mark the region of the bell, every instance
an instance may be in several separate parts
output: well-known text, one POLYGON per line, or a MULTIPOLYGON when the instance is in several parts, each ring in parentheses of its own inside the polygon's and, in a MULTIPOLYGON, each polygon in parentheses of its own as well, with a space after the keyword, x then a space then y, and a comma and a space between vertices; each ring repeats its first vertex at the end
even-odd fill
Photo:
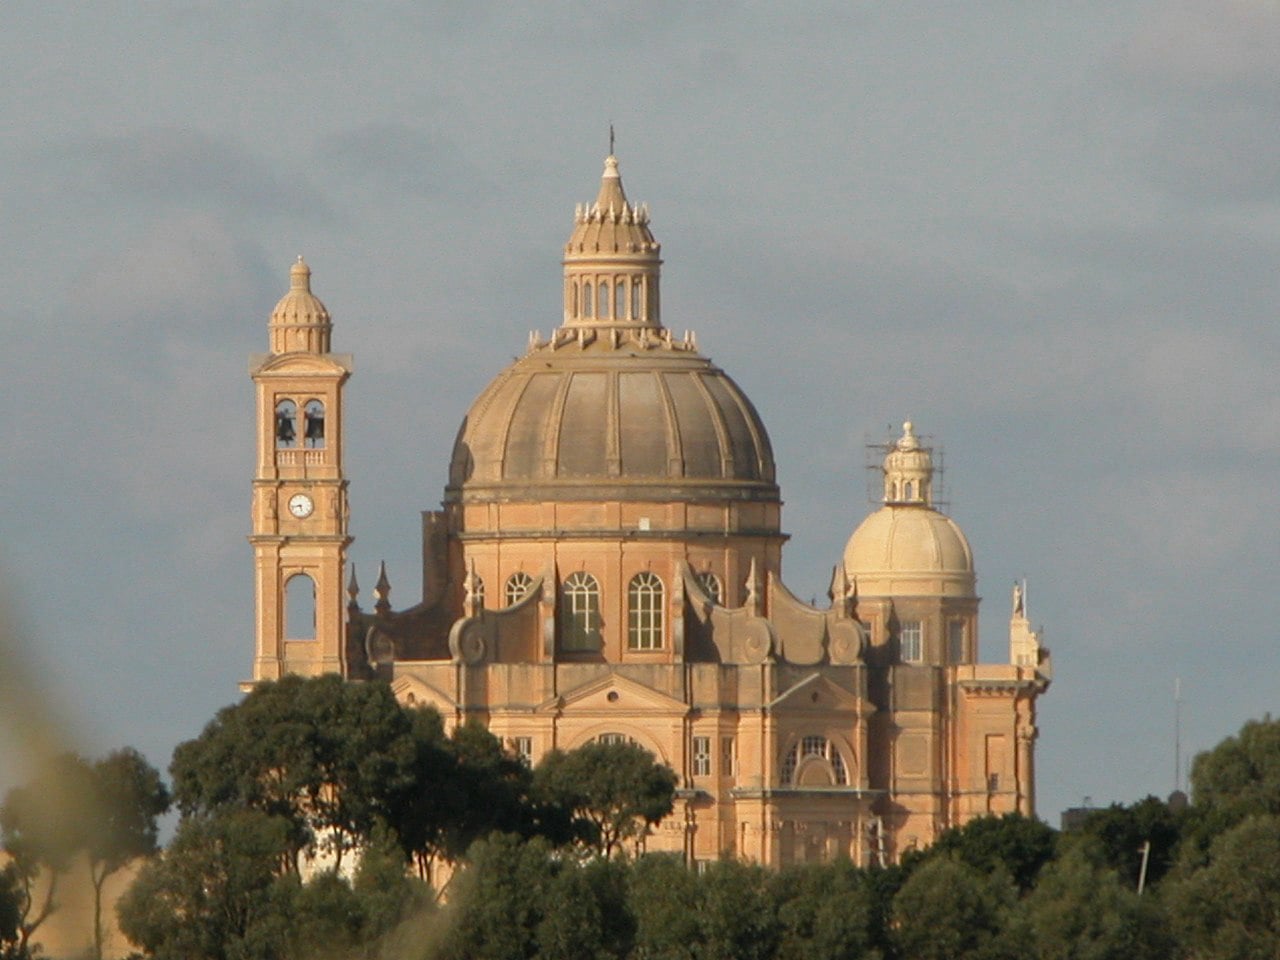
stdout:
POLYGON ((322 409, 307 409, 305 415, 305 439, 314 444, 324 439, 324 414, 322 409))
POLYGON ((296 437, 293 417, 291 413, 282 411, 276 414, 276 441, 282 446, 291 446, 295 441, 296 437))

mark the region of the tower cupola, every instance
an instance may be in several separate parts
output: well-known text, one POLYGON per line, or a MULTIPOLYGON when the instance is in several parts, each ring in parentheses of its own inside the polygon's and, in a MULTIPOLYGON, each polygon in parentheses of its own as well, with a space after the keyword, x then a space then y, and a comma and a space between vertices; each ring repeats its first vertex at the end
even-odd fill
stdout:
POLYGON ((884 504, 907 505, 916 504, 927 507, 932 505, 932 480, 933 470, 931 453, 928 447, 923 447, 914 432, 912 423, 908 421, 903 424, 903 435, 894 444, 884 461, 884 504))
POLYGON ((310 290, 311 270, 299 255, 291 270, 291 288, 280 300, 271 314, 269 326, 271 353, 278 354, 299 352, 325 355, 330 350, 331 320, 326 307, 310 290))
POLYGON ((574 229, 564 250, 564 326, 622 329, 660 328, 659 297, 660 247, 650 229, 647 205, 629 203, 623 188, 616 156, 607 156, 599 192, 594 203, 576 205, 574 229))

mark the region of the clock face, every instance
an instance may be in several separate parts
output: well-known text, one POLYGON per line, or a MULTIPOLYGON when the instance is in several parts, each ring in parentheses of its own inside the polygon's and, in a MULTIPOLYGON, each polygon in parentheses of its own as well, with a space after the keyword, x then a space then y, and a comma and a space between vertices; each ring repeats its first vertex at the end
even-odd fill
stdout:
POLYGON ((293 516, 300 519, 308 517, 312 512, 314 507, 313 502, 309 496, 303 493, 299 493, 292 496, 288 502, 288 509, 293 516))

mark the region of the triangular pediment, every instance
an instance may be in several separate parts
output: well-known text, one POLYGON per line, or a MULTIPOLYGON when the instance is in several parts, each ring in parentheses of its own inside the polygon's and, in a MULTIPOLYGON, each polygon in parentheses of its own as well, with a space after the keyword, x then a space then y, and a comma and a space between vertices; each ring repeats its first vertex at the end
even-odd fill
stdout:
POLYGON ((655 689, 615 673, 610 673, 566 692, 539 705, 535 712, 558 712, 565 716, 634 716, 638 713, 668 716, 684 716, 690 709, 687 704, 655 689))
POLYGON ((778 695, 768 706, 773 710, 800 712, 862 711, 864 705, 859 698, 816 671, 778 695))
POLYGON ((446 720, 454 715, 457 707, 456 701, 437 688, 416 677, 410 676, 401 676, 395 678, 391 684, 391 690, 397 701, 406 707, 417 707, 430 706, 435 708, 446 720))
POLYGON ((304 352, 292 352, 294 353, 257 355, 251 359, 251 373, 258 375, 264 374, 287 375, 340 375, 349 373, 352 365, 350 356, 343 354, 316 354, 304 352))

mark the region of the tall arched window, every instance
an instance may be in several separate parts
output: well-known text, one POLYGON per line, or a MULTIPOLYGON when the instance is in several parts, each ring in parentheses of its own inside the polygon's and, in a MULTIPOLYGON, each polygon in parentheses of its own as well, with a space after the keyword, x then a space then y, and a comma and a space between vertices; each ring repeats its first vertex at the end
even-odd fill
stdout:
POLYGON ((616 319, 625 319, 627 301, 624 281, 620 278, 616 280, 614 295, 614 311, 616 319))
POLYGON ((599 284, 598 309, 597 316, 602 319, 607 319, 610 317, 609 296, 609 284, 607 280, 601 280, 599 284))
POLYGON ((566 578, 562 586, 561 608, 562 648, 566 650, 597 650, 601 644, 600 621, 600 592, 597 580, 585 571, 577 571, 566 578))
POLYGON ((505 602, 508 607, 526 598, 534 583, 534 578, 524 571, 517 571, 508 578, 505 587, 505 602))
POLYGON ((642 283, 639 278, 633 278, 631 284, 631 319, 636 320, 642 319, 641 306, 642 306, 641 299, 642 283))
POLYGON ((285 582, 285 639, 294 640, 311 640, 315 638, 315 609, 316 605, 315 584, 311 577, 305 574, 300 573, 292 576, 285 582))
POLYGON ((663 622, 663 601, 664 589, 662 581, 651 572, 643 571, 631 579, 628 589, 628 647, 633 650, 655 650, 662 648, 663 622))
POLYGON ((582 316, 588 318, 593 317, 593 295, 594 287, 592 281, 588 280, 583 283, 582 291, 583 297, 583 303, 582 316))

